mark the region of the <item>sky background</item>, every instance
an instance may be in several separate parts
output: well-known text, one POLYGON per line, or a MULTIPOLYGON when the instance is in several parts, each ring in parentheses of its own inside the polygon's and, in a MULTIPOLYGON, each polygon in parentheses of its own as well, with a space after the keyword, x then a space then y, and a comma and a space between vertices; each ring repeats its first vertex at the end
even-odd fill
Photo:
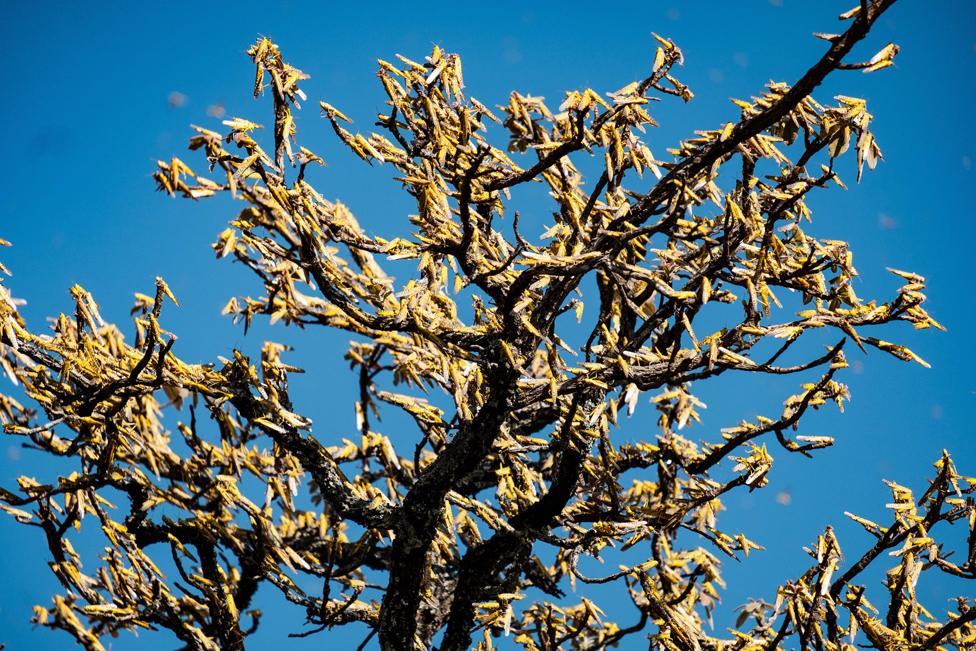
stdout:
MULTIPOLYGON (((503 103, 511 90, 544 96, 554 108, 568 89, 614 90, 647 73, 654 55, 653 31, 674 39, 686 54, 679 76, 697 95, 688 106, 671 99, 650 108, 662 125, 646 137, 658 157, 681 139, 739 117, 729 98, 749 98, 771 80, 793 82, 822 54, 826 45, 809 34, 843 30, 835 17, 853 2, 777 0, 615 3, 376 3, 365 9, 353 3, 229 3, 3 3, 0 9, 6 88, 0 107, 0 157, 6 163, 0 186, 0 236, 13 242, 0 256, 15 276, 3 281, 28 304, 21 310, 35 330, 71 305, 67 289, 77 282, 93 293, 106 318, 126 327, 133 291, 151 292, 155 275, 164 276, 183 306, 165 311, 163 325, 180 336, 174 352, 189 362, 208 362, 237 348, 256 355, 264 337, 295 345, 291 360, 309 371, 295 385, 293 399, 316 423, 315 434, 331 445, 354 431, 353 384, 342 358, 345 334, 259 326, 247 337, 218 312, 230 296, 260 290, 239 266, 214 260, 209 245, 236 210, 228 201, 189 202, 154 193, 150 175, 157 159, 179 155, 193 167, 206 168, 185 146, 190 123, 220 129, 220 112, 270 123, 269 99, 255 103, 250 94, 254 68, 243 52, 259 33, 279 43, 287 60, 313 76, 302 85, 310 101, 297 118, 301 141, 329 161, 316 186, 326 197, 348 203, 366 229, 388 236, 404 232, 410 207, 386 170, 373 170, 342 150, 316 108, 320 98, 338 107, 366 132, 384 104, 374 59, 400 53, 419 60, 436 44, 463 56, 466 91, 489 106, 503 103)), ((902 45, 895 67, 871 75, 839 72, 814 94, 822 103, 839 94, 866 97, 885 160, 855 187, 852 159, 839 168, 849 187, 816 195, 812 234, 851 242, 861 277, 855 287, 861 297, 887 298, 898 285, 885 266, 916 271, 929 279, 930 310, 949 332, 885 331, 932 363, 930 371, 883 355, 847 351, 852 368, 838 377, 854 394, 843 416, 829 410, 811 415, 799 433, 835 435, 839 442, 810 461, 770 448, 777 461, 765 491, 730 494, 722 523, 767 547, 741 563, 726 563, 723 624, 734 606, 751 596, 772 598, 776 585, 807 567, 802 548, 833 522, 850 557, 870 542, 842 517, 845 510, 881 520, 889 495, 882 478, 921 490, 943 448, 951 450, 962 474, 976 475, 976 446, 970 414, 976 404, 972 282, 974 147, 972 119, 976 62, 976 3, 901 0, 854 53, 864 60, 891 40, 902 45)), ((30 628, 31 605, 48 603, 59 586, 46 566, 47 550, 38 531, 1 520, 0 640, 11 649, 61 649, 67 636, 30 628)), ((716 440, 718 429, 759 414, 775 415, 802 379, 737 378, 696 388, 709 407, 689 437, 716 440)), ((260 600, 266 614, 253 648, 285 643, 287 633, 301 630, 303 613, 264 591, 260 600)), ((20 473, 50 481, 56 469, 12 441, 0 439, 0 485, 10 486, 20 473)), ((925 575, 919 588, 930 609, 944 613, 950 596, 974 592, 941 576, 925 575)), ((330 633, 294 642, 294 649, 358 643, 360 631, 330 633)), ((112 641, 112 649, 172 648, 173 638, 147 634, 112 641)), ((652 409, 645 403, 627 426, 630 437, 653 432, 652 409)), ((635 618, 618 591, 607 596, 622 625, 635 618)), ((541 230, 546 223, 545 207, 528 205, 522 221, 541 230)), ((965 531, 956 526, 952 543, 960 546, 965 531)))

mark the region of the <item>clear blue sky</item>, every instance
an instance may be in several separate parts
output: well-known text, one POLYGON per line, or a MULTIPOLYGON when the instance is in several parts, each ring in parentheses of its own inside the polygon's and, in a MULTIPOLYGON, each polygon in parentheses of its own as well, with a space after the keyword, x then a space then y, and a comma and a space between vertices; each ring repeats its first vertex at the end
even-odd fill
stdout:
MULTIPOLYGON (((330 443, 354 430, 351 388, 341 358, 345 335, 261 327, 246 338, 218 313, 228 296, 258 290, 241 268, 214 260, 208 245, 233 213, 229 203, 176 201, 154 192, 150 175, 156 159, 178 154, 193 165, 200 161, 184 151, 190 123, 218 127, 211 106, 263 123, 269 120, 267 105, 249 98, 253 70, 243 51, 257 34, 269 35, 282 47, 287 60, 313 75, 303 86, 311 101, 297 122, 307 144, 330 162, 317 187, 329 198, 342 198, 369 229, 401 233, 408 208, 386 172, 375 172, 343 153, 315 109, 318 98, 334 103, 366 130, 383 104, 374 59, 399 53, 419 60, 436 44, 463 56, 467 90, 487 105, 502 103, 510 90, 544 96, 557 106, 564 90, 589 86, 602 91, 616 90, 648 69, 653 55, 652 30, 675 39, 687 56, 682 78, 697 94, 688 107, 671 101, 654 108, 662 126, 647 137, 657 155, 697 128, 712 128, 738 115, 728 98, 755 95, 769 79, 792 82, 826 47, 809 34, 842 30, 835 17, 854 0, 600 3, 415 3, 357 8, 355 3, 231 3, 3 3, 0 12, 6 88, 0 110, 4 172, 0 186, 0 236, 15 243, 0 255, 13 272, 11 291, 29 301, 23 311, 34 328, 71 305, 66 289, 78 282, 95 295, 106 317, 125 325, 133 291, 150 291, 155 276, 164 275, 183 305, 164 316, 167 327, 181 336, 175 352, 191 361, 208 361, 237 347, 254 354, 264 336, 296 345, 295 360, 310 372, 297 386, 296 402, 318 423, 316 433, 330 443)), ((888 496, 882 478, 920 487, 943 448, 952 451, 963 474, 976 475, 976 450, 971 414, 976 404, 972 308, 973 187, 976 159, 972 121, 976 59, 976 3, 900 0, 858 52, 867 58, 891 39, 903 47, 894 67, 872 75, 841 72, 815 93, 823 102, 838 94, 866 97, 886 160, 857 187, 849 164, 844 168, 850 191, 835 190, 814 199, 814 234, 851 241, 861 278, 856 290, 860 296, 887 296, 897 285, 884 266, 914 270, 929 278, 930 308, 949 333, 897 331, 900 338, 934 366, 930 371, 878 355, 848 354, 853 367, 842 379, 854 393, 845 415, 818 413, 807 421, 804 433, 837 435, 838 444, 812 461, 787 457, 779 450, 769 489, 729 496, 725 523, 765 545, 768 551, 727 567, 726 607, 752 596, 772 597, 774 586, 803 568, 805 546, 829 523, 840 524, 841 544, 852 555, 868 541, 842 522, 844 510, 880 518, 888 496), (775 500, 779 492, 791 495, 788 506, 775 500)), ((47 602, 57 589, 39 532, 14 525, 1 518, 0 640, 11 649, 61 649, 68 637, 30 629, 30 605, 47 602)), ((797 380, 741 382, 699 388, 709 408, 695 436, 715 440, 719 428, 759 413, 778 413, 782 400, 797 388, 797 380)), ((288 642, 283 635, 301 628, 301 611, 265 597, 266 616, 253 648, 288 642)), ((10 441, 0 440, 0 484, 10 485, 19 473, 48 479, 55 470, 10 441)), ((943 612, 954 586, 933 575, 921 581, 930 609, 943 612)), ((171 642, 151 634, 114 640, 112 649, 151 649, 171 642)), ((315 648, 327 641, 321 636, 294 642, 295 648, 315 648)), ((338 632, 332 640, 343 647, 352 640, 338 632)))

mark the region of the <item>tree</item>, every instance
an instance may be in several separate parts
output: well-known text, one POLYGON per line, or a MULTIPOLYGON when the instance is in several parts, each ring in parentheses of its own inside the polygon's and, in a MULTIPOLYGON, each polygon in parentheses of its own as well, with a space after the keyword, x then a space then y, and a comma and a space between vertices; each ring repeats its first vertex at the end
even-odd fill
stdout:
POLYGON ((851 23, 842 35, 825 35, 828 51, 792 86, 774 83, 741 108, 741 118, 681 143, 670 161, 657 160, 642 142, 651 95, 693 96, 673 74, 682 51, 662 37, 647 77, 608 94, 570 91, 555 113, 539 98, 514 94, 496 113, 464 93, 460 58, 436 48, 425 61, 380 62, 379 76, 391 106, 368 137, 345 129, 346 116, 325 102, 320 105, 340 140, 365 161, 393 167, 418 208, 410 235, 389 240, 368 234, 344 205, 326 200, 305 177, 323 159, 297 143, 295 121, 305 73, 285 63, 276 45, 262 37, 247 52, 256 66, 254 96, 272 95, 273 149, 258 143, 259 125, 242 118, 227 119, 228 134, 196 128, 189 147, 205 154, 214 181, 177 159, 160 163, 154 176, 160 190, 197 200, 224 193, 246 204, 213 244, 218 257, 233 257, 258 276, 264 295, 231 300, 224 311, 245 326, 261 316, 302 328, 324 326, 352 333, 347 357, 359 383, 359 440, 321 441, 289 398, 286 348, 268 341, 254 362, 239 351, 210 365, 187 364, 176 355, 176 338, 161 325, 166 300, 177 301, 161 278, 152 295, 136 294, 133 342, 102 320, 92 295, 74 286, 74 313, 57 317, 51 335, 29 332, 7 287, 0 286, 0 364, 37 407, 0 395, 0 417, 8 434, 76 469, 48 484, 21 476, 17 491, 0 491, 1 508, 42 533, 64 593, 34 612, 36 623, 67 632, 87 649, 103 649, 102 638, 142 627, 171 630, 189 649, 243 649, 261 614, 249 608, 259 585, 269 584, 307 611, 308 635, 353 622, 366 623, 383 649, 488 649, 501 634, 526 649, 600 649, 649 639, 659 649, 963 649, 976 644, 976 607, 960 596, 955 613, 929 612, 915 596, 923 569, 976 579, 976 479, 960 476, 946 452, 922 497, 892 483, 892 521, 883 526, 851 515, 877 542, 847 559, 829 527, 810 549, 811 566, 767 601, 745 603, 734 631, 719 637, 707 626, 721 587, 720 557, 748 554, 756 543, 718 528, 721 499, 728 491, 761 489, 774 462, 767 444, 809 457, 833 439, 792 433, 808 410, 846 401, 844 343, 923 363, 910 349, 869 335, 875 326, 906 321, 918 329, 941 326, 924 310, 923 277, 892 269, 905 283, 890 301, 860 299, 850 285, 856 274, 847 244, 806 234, 808 192, 840 181, 833 163, 853 145, 859 174, 881 158, 864 100, 844 96, 822 105, 810 95, 833 70, 873 71, 889 66, 898 49, 890 43, 867 62, 844 62, 894 0, 867 0, 841 17, 851 23), (782 414, 726 428, 719 439, 696 443, 679 432, 698 418, 694 382, 734 373, 789 374, 820 373, 786 401, 782 414), (629 620, 614 624, 591 599, 566 597, 566 588, 615 582, 634 605, 629 620), (527 185, 543 185, 552 199, 551 228, 520 225, 514 194, 527 185), (620 440, 643 393, 658 410, 658 436, 627 444, 620 440), (382 413, 403 412, 416 426, 415 446, 398 448, 374 428, 382 413), (885 576, 887 606, 880 613, 858 579, 889 552, 894 558, 885 576), (968 524, 964 556, 958 563, 933 535, 960 520, 968 524), (105 537, 105 553, 84 563, 69 539, 72 529, 105 537), (586 574, 587 558, 623 561, 621 570, 598 576, 586 574), (416 276, 399 284, 388 273, 397 260, 414 261, 416 276), (809 340, 827 330, 838 335, 823 353, 810 353, 809 340), (492 121, 508 132, 507 151, 490 143, 492 121))

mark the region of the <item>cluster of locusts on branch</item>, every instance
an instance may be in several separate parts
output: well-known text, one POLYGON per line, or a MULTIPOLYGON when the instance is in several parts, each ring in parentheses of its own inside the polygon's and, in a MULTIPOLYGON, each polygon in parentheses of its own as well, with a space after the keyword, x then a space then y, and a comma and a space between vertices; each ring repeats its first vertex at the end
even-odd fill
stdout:
POLYGON ((185 364, 160 320, 171 291, 160 279, 154 295, 136 295, 134 340, 103 320, 91 295, 75 286, 73 314, 59 316, 47 335, 29 330, 7 288, 0 285, 0 364, 34 406, 0 395, 0 421, 31 449, 72 462, 75 471, 50 481, 21 476, 17 491, 0 491, 0 507, 42 535, 64 593, 34 612, 36 623, 66 631, 92 651, 122 630, 168 629, 189 649, 240 649, 260 620, 252 599, 264 583, 305 610, 308 635, 347 623, 363 623, 384 649, 489 649, 500 635, 529 650, 597 649, 649 639, 652 648, 689 650, 976 648, 976 605, 961 597, 951 613, 926 610, 914 591, 923 570, 976 578, 976 479, 960 476, 946 453, 922 496, 892 483, 891 521, 880 525, 851 515, 876 541, 847 558, 829 527, 811 548, 811 566, 767 600, 745 604, 734 630, 717 635, 709 624, 721 590, 720 559, 749 553, 760 545, 718 526, 725 493, 765 486, 776 449, 808 455, 834 441, 794 432, 806 412, 848 398, 837 377, 852 346, 922 362, 910 349, 870 335, 879 325, 905 321, 917 328, 942 327, 925 312, 922 277, 893 269, 904 284, 890 300, 867 300, 854 293, 855 270, 848 244, 807 234, 807 193, 840 182, 833 162, 853 148, 859 174, 880 159, 865 101, 845 96, 823 105, 810 94, 834 69, 884 69, 898 51, 892 44, 862 64, 843 61, 893 0, 872 0, 845 14, 847 32, 827 36, 828 51, 796 84, 773 83, 751 101, 736 101, 741 117, 681 143, 662 161, 645 145, 651 99, 669 95, 688 101, 693 93, 674 76, 682 52, 661 37, 648 75, 614 92, 573 91, 553 110, 541 98, 512 93, 507 104, 491 109, 465 93, 460 58, 436 47, 426 61, 380 61, 379 75, 390 109, 377 120, 378 133, 354 133, 339 108, 320 104, 340 141, 363 160, 392 167, 416 206, 411 232, 390 240, 371 235, 342 203, 329 201, 309 183, 307 171, 324 160, 297 141, 295 118, 306 74, 284 62, 277 46, 263 37, 247 51, 257 68, 254 94, 273 98, 272 149, 259 145, 260 124, 230 118, 223 133, 197 127, 189 147, 205 156, 208 176, 178 159, 158 163, 158 188, 194 199, 225 193, 245 204, 214 245, 218 257, 232 257, 255 274, 263 293, 229 300, 225 312, 246 325, 263 316, 290 326, 342 328, 353 336, 346 356, 359 382, 358 431, 336 446, 291 403, 284 346, 266 342, 257 360, 236 351, 210 365, 185 364), (698 443, 680 433, 702 406, 692 391, 696 381, 743 373, 814 376, 785 401, 782 413, 745 422, 698 443), (518 215, 510 190, 525 184, 544 184, 552 201, 549 215, 518 215), (614 582, 623 622, 615 622, 587 595, 585 584, 614 582), (386 410, 403 411, 416 425, 416 436, 398 432, 398 446, 376 428, 386 410), (882 590, 857 583, 868 564, 891 558, 882 590), (954 558, 933 536, 959 520, 962 555, 954 558), (82 559, 70 540, 101 532, 102 555, 82 559), (395 283, 387 260, 414 260, 416 276, 395 283), (586 569, 601 555, 625 564, 600 576, 586 569), (837 333, 821 354, 806 344, 812 331, 837 333), (643 395, 657 410, 656 426, 633 411, 643 395), (603 161, 591 179, 576 166, 581 157, 603 161), (786 294, 803 308, 794 314, 780 303, 786 294), (507 132, 507 148, 491 144, 496 131, 507 132))

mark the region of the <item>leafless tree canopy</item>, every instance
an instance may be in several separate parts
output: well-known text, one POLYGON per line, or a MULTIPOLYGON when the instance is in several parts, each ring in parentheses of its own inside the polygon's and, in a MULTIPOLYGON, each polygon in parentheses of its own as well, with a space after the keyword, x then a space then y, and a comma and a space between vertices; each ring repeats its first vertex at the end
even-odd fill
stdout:
POLYGON ((270 95, 274 115, 266 150, 258 142, 261 126, 242 117, 225 120, 226 134, 196 127, 189 145, 210 167, 204 176, 177 158, 157 164, 158 188, 196 200, 225 193, 244 204, 214 245, 217 257, 233 257, 257 275, 257 296, 231 299, 224 311, 246 327, 257 317, 293 326, 340 328, 353 338, 346 355, 359 386, 358 432, 338 444, 310 435, 311 422, 289 398, 290 359, 284 346, 267 341, 256 360, 236 351, 210 365, 186 364, 164 323, 174 297, 161 278, 152 295, 136 294, 133 339, 102 319, 92 295, 73 286, 74 311, 58 316, 48 334, 29 331, 7 286, 0 286, 0 365, 31 403, 0 395, 0 417, 8 435, 75 468, 66 477, 20 478, 15 490, 0 490, 0 507, 44 539, 63 593, 35 611, 35 623, 67 632, 88 650, 104 650, 107 638, 126 630, 167 629, 194 650, 241 649, 260 621, 252 599, 263 583, 306 611, 302 636, 361 621, 382 649, 489 649, 502 642, 531 650, 631 648, 726 650, 976 649, 976 606, 960 596, 950 612, 924 607, 914 589, 924 571, 976 579, 976 479, 960 476, 946 452, 922 496, 892 482, 891 519, 879 524, 851 515, 876 541, 867 549, 844 549, 829 527, 808 549, 810 566, 764 601, 746 603, 733 630, 718 632, 708 624, 723 587, 720 559, 747 554, 759 545, 718 523, 725 493, 764 487, 777 450, 809 456, 833 440, 794 432, 807 411, 846 401, 844 344, 924 364, 910 349, 872 336, 878 325, 901 321, 920 329, 941 326, 924 310, 923 277, 891 269, 904 283, 890 299, 862 299, 851 289, 856 273, 847 243, 807 235, 807 193, 840 182, 833 162, 851 149, 860 172, 880 159, 865 101, 842 95, 824 104, 811 93, 838 69, 871 72, 891 65, 898 48, 891 43, 866 62, 846 57, 895 0, 866 0, 842 16, 846 32, 821 35, 827 51, 795 84, 772 83, 750 101, 736 101, 742 117, 684 141, 661 160, 643 142, 653 120, 650 100, 689 101, 693 92, 674 76, 683 56, 675 43, 661 37, 647 75, 613 92, 569 91, 559 106, 512 92, 507 105, 489 108, 465 93, 460 58, 436 47, 424 61, 380 61, 378 75, 390 107, 369 135, 351 132, 340 109, 320 104, 340 141, 367 162, 392 167, 417 208, 400 238, 370 236, 345 205, 325 199, 305 177, 322 159, 297 141, 295 120, 306 74, 286 63, 276 44, 262 37, 247 52, 256 66, 254 96, 270 95), (807 370, 820 375, 786 399, 781 413, 734 425, 698 442, 680 434, 702 408, 693 385, 723 374, 793 375, 807 370), (552 213, 520 217, 512 189, 532 184, 548 189, 552 213), (417 431, 397 433, 398 447, 380 431, 379 417, 397 410, 410 416, 417 431), (619 595, 611 617, 586 595, 593 583, 616 583, 619 595), (105 539, 101 556, 81 558, 70 540, 83 534, 105 539), (888 566, 884 587, 864 588, 861 572, 877 562, 888 566), (657 413, 656 435, 645 434, 649 421, 626 418, 648 399, 657 413), (390 274, 393 259, 417 264, 413 278, 396 283, 390 274), (823 353, 810 354, 809 331, 837 333, 823 353), (601 554, 615 560, 603 576, 587 573, 601 554), (586 180, 579 167, 600 165, 586 180), (950 558, 946 543, 967 551, 950 558))

